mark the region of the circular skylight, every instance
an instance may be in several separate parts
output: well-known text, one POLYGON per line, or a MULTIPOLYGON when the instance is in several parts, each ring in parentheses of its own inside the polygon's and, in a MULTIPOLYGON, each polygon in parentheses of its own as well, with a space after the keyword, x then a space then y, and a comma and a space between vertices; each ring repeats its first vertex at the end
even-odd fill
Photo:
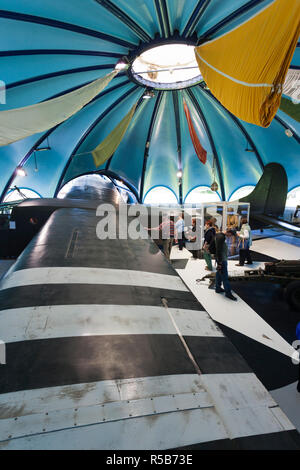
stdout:
POLYGON ((136 58, 131 67, 131 71, 135 80, 144 85, 158 89, 177 89, 184 88, 196 84, 202 80, 194 53, 194 46, 182 44, 172 44, 154 47, 144 52, 136 58))

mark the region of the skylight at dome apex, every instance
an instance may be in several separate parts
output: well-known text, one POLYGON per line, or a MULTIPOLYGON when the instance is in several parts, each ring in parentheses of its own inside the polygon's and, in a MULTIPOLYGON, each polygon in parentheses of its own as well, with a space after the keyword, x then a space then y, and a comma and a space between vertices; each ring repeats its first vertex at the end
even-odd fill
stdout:
POLYGON ((194 47, 190 45, 180 44, 172 44, 155 47, 146 51, 136 58, 132 65, 132 71, 137 81, 139 81, 139 76, 143 77, 141 83, 157 88, 159 84, 163 89, 165 85, 169 85, 168 89, 177 88, 173 85, 177 84, 181 89, 202 80, 197 63, 195 58, 194 47))
MULTIPOLYGON (((95 0, 52 0, 36 1, 2 0, 0 14, 1 40, 0 63, 0 79, 5 85, 5 96, 1 93, 0 112, 35 105, 70 93, 114 71, 117 63, 125 58, 129 66, 120 71, 99 94, 68 119, 51 128, 0 148, 0 181, 2 202, 14 187, 25 188, 44 197, 56 196, 65 183, 81 175, 98 171, 116 176, 134 189, 141 201, 152 188, 163 186, 170 189, 180 203, 197 187, 209 187, 216 180, 221 199, 228 200, 239 188, 256 185, 266 164, 276 162, 284 166, 288 177, 288 191, 299 186, 299 147, 300 137, 299 111, 292 94, 297 94, 292 81, 287 89, 290 95, 283 94, 280 108, 269 126, 265 128, 246 122, 231 114, 213 95, 214 90, 202 80, 200 70, 196 68, 194 48, 233 30, 273 3, 272 0, 255 1, 243 0, 228 1, 176 0, 155 1, 95 0), (116 127, 135 104, 136 108, 122 141, 111 157, 100 166, 96 168, 92 152, 116 127), (206 164, 202 163, 196 155, 185 114, 184 103, 187 107, 196 133, 207 154, 206 164), (178 54, 168 52, 162 57, 157 51, 177 48, 178 54), (147 91, 153 92, 152 99, 142 99, 147 91), (183 48, 192 52, 182 56, 178 51, 183 48), (17 174, 18 167, 24 168, 25 176, 17 174), (132 72, 139 74, 146 82, 139 81, 132 72), (196 80, 181 87, 179 82, 196 80), (177 88, 172 87, 172 82, 179 83, 177 88), (182 170, 182 178, 176 176, 182 170)), ((291 60, 290 69, 297 78, 300 65, 300 48, 298 44, 291 60)))

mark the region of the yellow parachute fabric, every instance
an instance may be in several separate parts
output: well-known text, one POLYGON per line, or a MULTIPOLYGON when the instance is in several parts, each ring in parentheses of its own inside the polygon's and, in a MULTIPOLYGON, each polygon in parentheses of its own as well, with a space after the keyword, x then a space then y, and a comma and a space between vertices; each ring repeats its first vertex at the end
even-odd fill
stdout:
POLYGON ((113 130, 92 152, 93 159, 96 167, 100 166, 111 157, 118 147, 122 140, 131 121, 135 111, 137 103, 135 103, 130 110, 126 115, 113 130))
POLYGON ((284 83, 297 43, 300 32, 300 0, 274 0, 272 3, 238 27, 213 40, 207 42, 195 48, 195 55, 202 75, 208 87, 216 98, 233 114, 243 120, 264 127, 269 126, 279 107, 284 83))

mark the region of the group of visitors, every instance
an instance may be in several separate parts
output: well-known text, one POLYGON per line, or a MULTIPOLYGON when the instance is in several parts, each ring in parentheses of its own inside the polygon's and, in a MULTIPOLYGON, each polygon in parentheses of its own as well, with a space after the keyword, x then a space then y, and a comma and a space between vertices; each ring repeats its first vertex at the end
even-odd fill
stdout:
POLYGON ((188 247, 193 256, 193 259, 204 258, 206 263, 205 269, 209 271, 213 271, 212 258, 214 256, 216 263, 216 293, 220 293, 225 292, 225 296, 230 299, 236 301, 237 299, 232 294, 230 284, 228 278, 228 271, 227 262, 229 253, 227 248, 231 246, 232 238, 238 239, 239 261, 238 266, 244 266, 245 262, 252 264, 250 249, 252 242, 251 229, 246 218, 241 219, 241 230, 237 231, 238 223, 236 216, 231 216, 230 223, 224 232, 221 232, 216 224, 216 218, 211 218, 205 221, 205 225, 204 242, 202 247, 197 246, 197 219, 192 217, 192 225, 185 228, 184 215, 182 212, 177 218, 176 224, 174 218, 167 215, 164 216, 161 224, 153 230, 159 230, 161 238, 162 249, 167 259, 169 259, 174 241, 178 242, 178 246, 180 251, 184 248, 187 242, 189 242, 188 247), (190 247, 195 242, 195 249, 190 247))
MULTIPOLYGON (((239 262, 236 266, 244 266, 244 263, 252 265, 252 260, 250 250, 252 243, 251 229, 246 217, 241 218, 241 229, 237 231, 238 225, 235 219, 231 218, 230 223, 224 232, 221 232, 216 224, 216 218, 211 218, 205 222, 205 226, 204 241, 202 249, 203 257, 206 263, 206 270, 213 271, 212 258, 214 256, 216 263, 216 272, 215 293, 225 293, 226 297, 234 301, 238 300, 232 293, 228 277, 228 246, 231 246, 232 237, 238 238, 239 258, 239 262)), ((191 227, 185 228, 184 216, 183 213, 178 216, 176 223, 174 223, 174 218, 165 215, 160 225, 153 230, 159 230, 161 235, 163 251, 168 260, 170 257, 171 251, 174 241, 178 242, 179 250, 183 250, 187 242, 192 243, 196 241, 197 233, 196 218, 193 218, 191 227)), ((201 256, 201 250, 197 248, 191 251, 195 260, 201 256)), ((300 321, 297 326, 296 336, 300 341, 300 321)), ((299 378, 297 386, 297 390, 300 394, 300 363, 299 365, 299 378)))

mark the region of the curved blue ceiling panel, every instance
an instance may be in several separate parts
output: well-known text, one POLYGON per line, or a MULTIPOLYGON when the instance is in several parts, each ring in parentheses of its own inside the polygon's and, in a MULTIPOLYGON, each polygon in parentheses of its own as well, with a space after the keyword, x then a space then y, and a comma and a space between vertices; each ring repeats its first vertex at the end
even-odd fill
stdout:
POLYGON ((179 195, 177 178, 176 174, 178 170, 178 160, 176 134, 176 126, 173 106, 172 93, 164 93, 164 94, 159 108, 153 133, 150 144, 149 155, 145 180, 144 196, 148 190, 155 186, 166 186, 171 188, 177 196, 179 195))
POLYGON ((294 54, 291 64, 291 65, 295 67, 300 68, 300 47, 297 47, 294 54))
POLYGON ((209 33, 210 39, 216 37, 229 31, 260 11, 264 7, 271 3, 274 0, 232 0, 228 1, 220 0, 210 0, 209 4, 202 17, 195 28, 200 37, 209 33))
POLYGON ((79 69, 87 67, 97 66, 106 64, 110 64, 109 70, 117 62, 117 58, 67 55, 40 55, 30 56, 9 57, 1 58, 1 80, 5 81, 7 87, 10 84, 37 77, 47 74, 79 69))
POLYGON ((136 0, 132 1, 124 0, 120 0, 114 3, 118 4, 119 8, 121 9, 137 23, 153 38, 158 31, 158 21, 154 4, 154 0, 136 0))
POLYGON ((182 180, 183 190, 183 200, 189 191, 196 186, 203 185, 210 186, 213 178, 212 168, 213 154, 209 140, 202 122, 187 93, 184 93, 184 97, 188 106, 193 122, 195 128, 199 137, 200 143, 207 152, 207 161, 205 165, 201 163, 195 152, 192 141, 189 134, 189 130, 183 107, 183 102, 180 96, 180 114, 182 141, 182 158, 183 176, 182 180))
POLYGON ((131 124, 128 129, 124 138, 114 155, 108 168, 123 177, 124 177, 140 191, 141 177, 143 169, 143 163, 149 127, 155 104, 155 99, 144 100, 140 107, 136 111, 131 124))
MULTIPOLYGON (((42 134, 37 134, 28 138, 7 146, 0 148, 0 164, 1 186, 1 194, 5 187, 9 182, 9 186, 17 184, 17 180, 16 179, 10 183, 10 180, 16 168, 25 156, 31 149, 42 134)), ((24 185, 24 180, 21 184, 24 185)), ((26 186, 28 186, 27 181, 26 182, 26 186)))
MULTIPOLYGON (((169 187, 182 201, 193 187, 211 184, 213 177, 212 171, 213 155, 216 163, 216 177, 221 191, 227 199, 238 187, 257 183, 265 163, 278 160, 287 170, 290 188, 300 184, 298 167, 300 124, 281 111, 268 129, 255 127, 238 120, 222 107, 209 91, 197 86, 181 91, 156 91, 153 100, 140 100, 145 88, 134 82, 130 74, 122 71, 103 92, 74 116, 55 128, 0 149, 0 182, 2 198, 8 188, 17 185, 29 187, 44 196, 53 196, 62 184, 80 174, 96 170, 91 154, 77 155, 94 149, 126 114, 135 101, 139 100, 138 108, 121 144, 111 159, 100 168, 112 171, 130 182, 143 196, 154 186, 161 185, 169 187), (197 132, 203 147, 208 151, 207 162, 204 166, 195 154, 183 109, 182 96, 186 99, 197 132), (17 165, 23 165, 27 173, 26 178, 14 177, 17 165), (52 149, 34 154, 34 148, 49 144, 52 149), (285 133, 287 126, 295 133, 290 139, 285 133), (179 169, 183 171, 181 187, 177 175, 179 169), (245 152, 246 147, 254 148, 255 152, 245 152)), ((271 2, 271 0, 164 0, 64 0, 57 1, 49 0, 2 0, 0 8, 1 47, 0 54, 0 79, 6 83, 6 104, 0 104, 0 111, 31 105, 69 92, 109 73, 122 56, 128 56, 131 61, 144 49, 164 43, 185 42, 195 44, 228 31, 271 2)), ((300 66, 300 49, 298 46, 292 62, 293 66, 300 66)))
POLYGON ((198 0, 191 0, 187 2, 175 2, 171 0, 168 0, 167 5, 168 5, 168 9, 170 20, 172 27, 172 33, 177 30, 182 33, 195 8, 198 3, 198 0))
MULTIPOLYGON (((91 114, 88 123, 88 128, 86 125, 86 112, 82 113, 85 124, 85 128, 81 127, 81 132, 80 137, 84 136, 86 131, 90 131, 78 148, 73 147, 69 155, 75 150, 75 155, 74 155, 64 178, 64 183, 78 175, 86 172, 96 170, 92 156, 90 152, 100 144, 100 143, 114 128, 127 113, 134 103, 138 100, 141 95, 141 89, 133 87, 133 84, 128 82, 128 84, 112 93, 107 95, 91 105, 91 114), (129 96, 116 106, 96 125, 95 124, 108 107, 112 105, 120 98, 132 90, 129 96), (88 154, 82 155, 79 154, 88 152, 88 154), (95 127, 90 127, 95 125, 95 127)), ((98 168, 99 169, 105 168, 105 164, 98 168)), ((75 145, 80 142, 79 138, 75 145)))
POLYGON ((1 18, 1 10, 0 12, 1 48, 1 50, 30 50, 38 48, 41 49, 76 49, 115 52, 125 54, 129 51, 127 47, 96 37, 63 29, 27 22, 22 22, 11 19, 1 18), (36 39, 38 37, 38 44, 36 39))
POLYGON ((16 13, 45 18, 55 21, 64 22, 68 24, 76 25, 120 38, 133 43, 138 43, 136 35, 125 25, 120 22, 115 16, 105 9, 100 6, 95 0, 78 0, 54 2, 52 0, 33 0, 20 2, 19 0, 1 0, 1 9, 16 13))
MULTIPOLYGON (((47 179, 53 178, 53 187, 57 184, 62 170, 60 164, 62 158, 63 165, 71 153, 65 153, 69 143, 75 139, 75 142, 81 135, 81 127, 79 131, 72 125, 83 115, 89 117, 90 108, 94 105, 92 103, 83 109, 73 117, 64 123, 51 133, 51 130, 49 138, 51 150, 43 153, 43 159, 47 160, 49 164, 47 171, 47 179), (64 132, 64 128, 71 128, 71 136, 68 136, 69 142, 65 143, 64 140, 67 136, 64 132), (63 148, 61 152, 58 152, 54 149, 61 144, 63 148), (57 172, 61 171, 57 177, 57 172), (62 129, 62 133, 58 132, 62 129)), ((0 148, 0 172, 2 180, 1 192, 11 177, 15 169, 35 145, 44 134, 37 134, 28 138, 7 146, 0 148)), ((52 187, 46 183, 45 187, 40 179, 42 172, 37 175, 25 167, 31 163, 32 155, 27 161, 24 167, 27 171, 26 184, 28 188, 32 183, 32 188, 34 188, 45 197, 53 196, 55 188, 52 193, 52 187)), ((117 90, 112 93, 108 93, 110 89, 119 84, 124 83, 124 79, 116 78, 113 83, 108 87, 106 95, 110 101, 116 100, 117 90)), ((14 184, 24 184, 23 178, 18 177, 14 180, 14 184)), ((105 96, 100 99, 104 110, 107 103, 105 96)), ((119 94, 123 95, 123 89, 121 88, 119 94)), ((40 147, 45 145, 42 140, 40 147)))
POLYGON ((247 145, 247 141, 243 134, 232 120, 228 112, 218 103, 204 91, 198 87, 194 87, 192 91, 205 115, 208 125, 210 129, 220 163, 224 184, 226 200, 236 188, 246 185, 256 184, 262 173, 261 168, 254 153, 245 152, 247 145))
MULTIPOLYGON (((1 111, 9 109, 27 106, 44 101, 59 95, 64 94, 101 77, 107 75, 107 70, 97 70, 91 71, 58 76, 38 81, 38 87, 36 82, 18 86, 7 90, 6 95, 6 104, 1 105, 1 111)), ((120 78, 118 76, 111 81, 111 86, 115 85, 120 78)))
MULTIPOLYGON (((59 180, 73 151, 76 147, 83 135, 102 112, 127 91, 134 87, 130 82, 126 85, 116 90, 112 93, 107 93, 106 95, 90 104, 83 109, 67 121, 63 123, 55 130, 49 136, 50 151, 38 153, 40 159, 46 159, 48 164, 45 166, 46 172, 38 171, 39 175, 35 175, 33 172, 29 171, 29 167, 32 166, 33 154, 24 167, 28 174, 26 178, 26 184, 40 193, 45 197, 53 197, 59 180), (45 179, 48 182, 45 186, 42 181, 45 179)), ((82 164, 85 169, 88 163, 87 155, 82 156, 75 156, 69 169, 67 181, 73 177, 72 168, 79 166, 79 172, 82 173, 89 170, 81 171, 82 164)), ((84 152, 94 147, 79 149, 76 153, 84 152)), ((20 184, 21 177, 15 180, 20 184)), ((44 142, 41 146, 46 146, 44 142)))
POLYGON ((288 185, 289 189, 295 187, 299 182, 299 167, 300 149, 299 144, 294 137, 288 138, 285 133, 285 127, 274 118, 269 128, 263 128, 246 123, 243 123, 255 142, 256 142, 265 164, 272 162, 277 162, 284 166, 288 177, 288 185))

